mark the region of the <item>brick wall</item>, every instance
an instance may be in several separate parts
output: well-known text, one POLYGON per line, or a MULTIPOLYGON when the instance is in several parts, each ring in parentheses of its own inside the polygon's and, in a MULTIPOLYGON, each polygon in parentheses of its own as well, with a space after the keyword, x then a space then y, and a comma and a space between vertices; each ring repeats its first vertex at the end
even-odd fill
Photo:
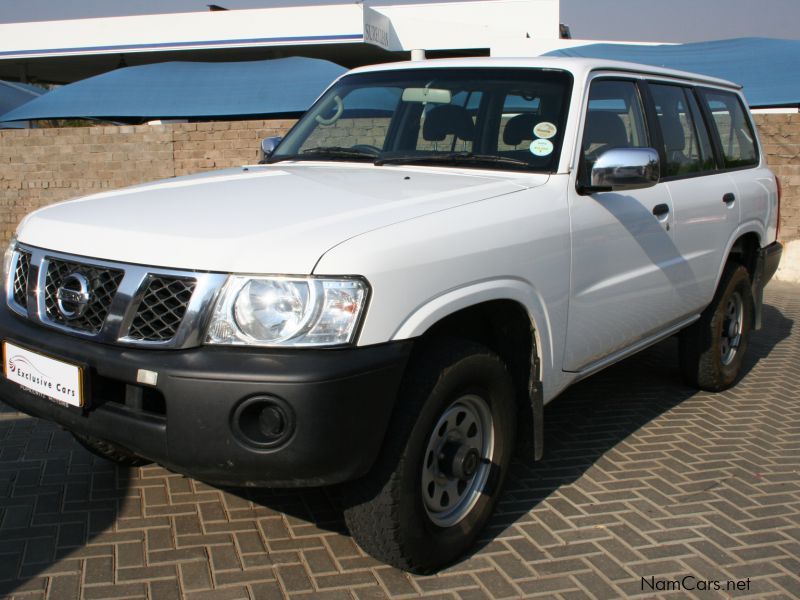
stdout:
MULTIPOLYGON (((258 157, 259 139, 274 135, 283 135, 294 122, 288 120, 174 124, 151 126, 104 126, 80 128, 17 130, 0 130, 0 244, 5 245, 22 217, 30 211, 60 200, 156 179, 255 162, 258 157)), ((780 115, 756 115, 756 121, 772 168, 781 180, 783 187, 781 238, 785 240, 800 239, 800 114, 780 115)))
POLYGON ((259 156, 259 139, 274 135, 283 135, 294 122, 289 120, 262 121, 250 121, 130 126, 104 126, 60 129, 0 130, 0 244, 5 245, 23 216, 35 209, 62 200, 157 179, 256 162, 259 156))
POLYGON ((780 236, 783 241, 800 239, 800 113, 791 114, 764 114, 754 115, 761 140, 767 154, 770 167, 780 180, 783 192, 781 207, 781 219, 780 236))

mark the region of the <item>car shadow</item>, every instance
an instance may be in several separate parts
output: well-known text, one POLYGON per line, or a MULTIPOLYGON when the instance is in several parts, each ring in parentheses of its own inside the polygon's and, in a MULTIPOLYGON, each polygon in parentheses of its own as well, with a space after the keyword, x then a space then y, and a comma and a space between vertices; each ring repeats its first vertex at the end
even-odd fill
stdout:
MULTIPOLYGON (((70 434, 47 421, 25 416, 0 402, 0 598, 9 597, 13 593, 44 591, 45 580, 39 575, 62 563, 66 572, 75 570, 62 561, 79 556, 89 542, 97 543, 99 536, 113 528, 128 495, 135 470, 123 468, 91 455, 78 446, 70 434)), ((65 588, 63 597, 72 597, 65 588)))
MULTIPOLYGON (((0 597, 36 590, 43 584, 43 574, 77 559, 93 556, 89 542, 96 546, 113 530, 117 519, 141 515, 141 507, 130 500, 141 471, 120 467, 93 456, 78 446, 70 434, 47 422, 16 414, 0 403, 0 597)), ((472 551, 479 552, 563 486, 577 480, 609 451, 643 426, 698 392, 681 384, 677 358, 677 339, 672 337, 574 386, 545 408, 545 452, 543 460, 531 465, 515 459, 498 509, 472 551)), ((292 529, 324 531, 347 535, 335 489, 278 490, 241 488, 224 488, 226 492, 250 501, 268 513, 283 514, 292 529)), ((768 304, 764 308, 764 329, 753 334, 743 371, 744 376, 771 353, 776 344, 789 336, 794 322, 768 304)))
MULTIPOLYGON (((610 450, 646 424, 699 392, 683 384, 678 364, 678 337, 673 336, 573 386, 545 407, 545 452, 542 461, 529 465, 515 457, 497 510, 472 551, 477 553, 556 491, 560 486, 570 484, 579 478, 610 450)), ((348 535, 339 506, 339 496, 334 489, 270 490, 231 488, 228 492, 323 530, 348 535)), ((743 378, 762 360, 768 357, 774 346, 790 335, 794 323, 773 306, 765 305, 763 319, 765 327, 752 335, 742 372, 743 378)))
MULTIPOLYGON (((577 480, 610 450, 646 424, 699 392, 683 384, 678 364, 678 338, 673 336, 573 386, 545 408, 545 453, 542 461, 532 464, 515 459, 497 510, 473 550, 476 554, 558 489, 577 480)), ((338 494, 328 489, 290 490, 228 489, 231 493, 324 530, 348 535, 338 507, 338 494)), ((790 335, 793 322, 772 306, 764 305, 764 329, 753 333, 742 371, 743 378, 762 360, 768 357, 774 346, 790 335)))
MULTIPOLYGON (((678 338, 673 336, 575 385, 545 407, 545 452, 542 460, 531 465, 514 460, 499 507, 475 548, 477 552, 549 497, 561 486, 573 483, 608 452, 645 425, 700 392, 683 384, 678 361, 678 338)), ((763 316, 764 328, 752 334, 740 377, 744 378, 761 361, 767 358, 777 344, 790 336, 794 322, 772 306, 765 305, 763 316)))

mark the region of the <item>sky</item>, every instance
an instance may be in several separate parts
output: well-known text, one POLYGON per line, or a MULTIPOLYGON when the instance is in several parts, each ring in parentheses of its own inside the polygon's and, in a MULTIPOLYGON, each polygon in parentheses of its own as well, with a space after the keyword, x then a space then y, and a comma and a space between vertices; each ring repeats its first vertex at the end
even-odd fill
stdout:
MULTIPOLYGON (((560 0, 561 22, 570 26, 573 37, 577 39, 678 42, 687 42, 750 36, 800 39, 800 0, 560 0)), ((208 3, 215 3, 230 9, 296 5, 348 3, 353 0, 217 0, 0 0, 0 23, 175 12, 204 11, 208 3)), ((369 4, 378 5, 381 1, 373 1, 369 4)), ((414 0, 420 4, 426 0, 414 0)))

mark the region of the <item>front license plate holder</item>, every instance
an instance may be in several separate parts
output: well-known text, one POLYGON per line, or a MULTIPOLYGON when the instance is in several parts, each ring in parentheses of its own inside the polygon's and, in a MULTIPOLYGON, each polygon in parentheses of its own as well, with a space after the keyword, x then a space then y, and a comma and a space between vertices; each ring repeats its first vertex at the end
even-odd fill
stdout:
POLYGON ((59 404, 85 409, 86 400, 85 379, 85 366, 54 358, 35 350, 4 340, 2 344, 3 372, 5 378, 19 385, 30 392, 59 404))

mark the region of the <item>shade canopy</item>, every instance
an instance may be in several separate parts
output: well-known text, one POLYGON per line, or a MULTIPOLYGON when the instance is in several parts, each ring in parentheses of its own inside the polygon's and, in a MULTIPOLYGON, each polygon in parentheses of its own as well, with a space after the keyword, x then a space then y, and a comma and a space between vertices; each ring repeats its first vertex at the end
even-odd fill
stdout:
POLYGON ((294 57, 261 61, 208 63, 194 62, 170 62, 122 68, 55 89, 39 98, 2 115, 0 121, 9 121, 62 118, 87 118, 123 121, 167 119, 253 118, 296 114, 305 111, 328 85, 347 69, 326 60, 294 57))
POLYGON ((0 115, 20 106, 44 94, 46 90, 29 85, 14 82, 0 81, 0 115))
POLYGON ((598 58, 628 61, 695 72, 729 80, 741 84, 749 104, 754 107, 800 106, 800 40, 788 40, 761 38, 739 38, 735 39, 673 45, 593 44, 548 52, 549 56, 564 56, 598 58))

